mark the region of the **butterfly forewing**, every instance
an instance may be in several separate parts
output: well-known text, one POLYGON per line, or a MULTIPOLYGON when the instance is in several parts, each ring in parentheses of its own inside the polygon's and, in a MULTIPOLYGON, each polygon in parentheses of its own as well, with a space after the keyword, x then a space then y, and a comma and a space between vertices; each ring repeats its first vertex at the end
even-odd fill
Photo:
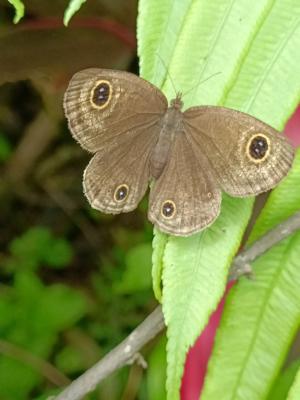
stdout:
POLYGON ((128 72, 92 68, 81 71, 75 74, 70 82, 64 98, 64 109, 69 122, 69 127, 75 139, 87 150, 94 152, 109 146, 121 138, 130 141, 134 136, 135 129, 158 121, 167 109, 167 101, 164 95, 154 86, 148 82, 128 72))
POLYGON ((288 172, 292 164, 294 152, 292 147, 284 136, 268 125, 247 114, 222 107, 207 106, 209 107, 193 107, 184 112, 184 123, 189 141, 197 146, 199 153, 205 153, 208 159, 216 180, 224 191, 233 196, 240 196, 255 195, 273 188, 288 172))

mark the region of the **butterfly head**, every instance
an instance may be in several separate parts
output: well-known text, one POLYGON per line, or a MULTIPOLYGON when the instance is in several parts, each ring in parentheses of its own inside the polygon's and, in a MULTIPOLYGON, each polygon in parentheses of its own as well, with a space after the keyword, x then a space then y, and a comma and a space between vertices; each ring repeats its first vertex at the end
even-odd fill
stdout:
POLYGON ((172 99, 170 103, 171 108, 174 108, 178 110, 181 110, 183 106, 182 95, 182 93, 180 92, 178 92, 175 99, 172 99))

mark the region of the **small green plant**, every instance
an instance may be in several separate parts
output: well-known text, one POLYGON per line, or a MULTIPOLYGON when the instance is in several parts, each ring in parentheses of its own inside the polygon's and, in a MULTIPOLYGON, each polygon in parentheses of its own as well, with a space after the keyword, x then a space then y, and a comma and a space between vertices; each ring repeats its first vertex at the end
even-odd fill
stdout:
POLYGON ((12 281, 10 288, 3 283, 1 287, 0 304, 0 330, 1 334, 0 347, 5 356, 0 357, 0 397, 21 400, 28 397, 34 387, 40 383, 43 375, 49 379, 47 372, 49 368, 43 360, 50 356, 59 338, 60 333, 76 324, 87 313, 86 298, 78 291, 60 283, 45 285, 35 272, 43 267, 56 268, 64 268, 68 266, 72 257, 72 249, 69 243, 64 239, 55 237, 50 230, 44 227, 33 227, 10 243, 10 252, 2 262, 2 266, 7 278, 12 281))

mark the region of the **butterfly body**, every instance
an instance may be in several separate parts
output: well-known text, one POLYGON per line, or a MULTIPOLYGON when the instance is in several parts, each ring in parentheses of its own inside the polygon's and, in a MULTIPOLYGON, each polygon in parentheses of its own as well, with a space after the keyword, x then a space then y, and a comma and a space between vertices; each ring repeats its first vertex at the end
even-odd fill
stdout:
POLYGON ((154 179, 158 179, 162 172, 168 160, 173 142, 178 134, 183 134, 183 114, 181 110, 183 106, 180 94, 174 99, 170 103, 170 105, 162 116, 159 124, 161 128, 159 134, 158 139, 151 156, 150 167, 151 175, 154 179))
POLYGON ((135 209, 152 182, 150 190, 148 217, 160 230, 174 235, 187 236, 206 228, 216 219, 220 211, 222 191, 240 197, 259 194, 272 188, 287 174, 292 164, 294 153, 288 141, 273 128, 250 115, 224 107, 208 106, 191 107, 183 112, 180 94, 169 103, 160 90, 145 80, 127 72, 99 69, 87 69, 74 75, 65 94, 64 106, 72 135, 86 150, 95 153, 84 173, 83 184, 86 196, 93 207, 104 212, 117 214, 135 209))

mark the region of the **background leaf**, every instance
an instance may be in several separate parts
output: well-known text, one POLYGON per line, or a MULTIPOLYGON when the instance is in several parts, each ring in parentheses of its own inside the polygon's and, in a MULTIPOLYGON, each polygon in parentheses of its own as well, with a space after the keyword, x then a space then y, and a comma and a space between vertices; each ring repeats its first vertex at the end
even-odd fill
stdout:
POLYGON ((295 380, 288 394, 287 400, 295 400, 299 399, 300 395, 300 370, 299 368, 297 375, 296 374, 295 380))
POLYGON ((202 398, 206 400, 220 396, 225 400, 234 398, 238 399, 261 400, 266 398, 279 371, 299 325, 300 305, 300 294, 299 290, 300 276, 298 257, 300 249, 300 233, 298 233, 273 248, 258 259, 253 264, 255 280, 242 279, 232 290, 227 299, 220 329, 217 335, 213 356, 211 360, 202 398))
POLYGON ((15 24, 19 22, 20 20, 24 15, 25 8, 23 2, 20 0, 8 0, 8 2, 12 4, 14 6, 15 10, 15 14, 13 22, 15 23, 15 24))
POLYGON ((167 365, 166 358, 166 346, 167 342, 165 334, 158 342, 152 351, 150 356, 148 360, 147 377, 147 400, 166 400, 166 391, 165 387, 166 377, 166 369, 167 365))
POLYGON ((87 0, 70 0, 67 8, 64 14, 64 25, 67 26, 70 20, 73 16, 81 7, 86 1, 87 0))
POLYGON ((151 287, 151 261, 152 249, 150 243, 142 243, 132 248, 127 252, 125 260, 126 269, 122 277, 120 282, 116 283, 114 287, 118 293, 129 294, 138 291, 147 289, 151 287))
POLYGON ((287 176, 276 189, 271 192, 264 207, 256 221, 256 223, 252 230, 247 243, 250 244, 261 237, 265 233, 297 212, 300 208, 300 192, 299 188, 300 182, 300 148, 296 152, 294 163, 292 168, 287 176))
POLYGON ((294 380, 298 370, 300 366, 300 360, 296 360, 283 371, 277 378, 268 396, 268 400, 286 400, 290 388, 294 380))
MULTIPOLYGON (((267 252, 252 264, 255 276, 255 281, 249 281, 242 279, 235 285, 226 301, 225 310, 218 333, 213 355, 210 361, 207 379, 202 396, 204 400, 216 396, 223 391, 241 398, 250 399, 263 399, 267 397, 277 374, 282 365, 283 361, 300 321, 299 290, 296 285, 300 283, 299 268, 296 257, 300 250, 300 237, 298 233, 267 252)), ((293 168, 288 175, 271 194, 253 229, 253 232, 264 232, 283 220, 285 216, 299 208, 299 194, 300 176, 297 172, 300 164, 298 153, 293 168)))

